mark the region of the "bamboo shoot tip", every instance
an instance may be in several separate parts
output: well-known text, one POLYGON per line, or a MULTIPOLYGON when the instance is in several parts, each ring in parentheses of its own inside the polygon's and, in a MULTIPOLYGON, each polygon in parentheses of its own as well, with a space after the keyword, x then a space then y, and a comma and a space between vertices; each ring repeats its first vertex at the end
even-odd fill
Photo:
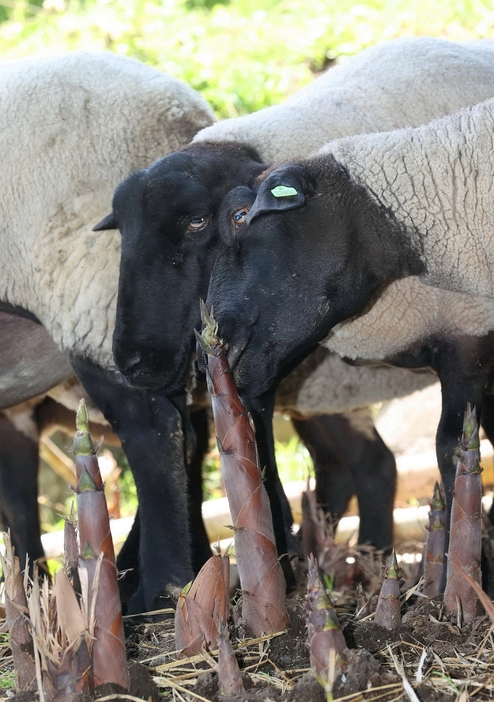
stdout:
POLYGON ((86 404, 83 398, 80 401, 78 409, 76 415, 76 427, 79 432, 89 432, 89 419, 86 404))

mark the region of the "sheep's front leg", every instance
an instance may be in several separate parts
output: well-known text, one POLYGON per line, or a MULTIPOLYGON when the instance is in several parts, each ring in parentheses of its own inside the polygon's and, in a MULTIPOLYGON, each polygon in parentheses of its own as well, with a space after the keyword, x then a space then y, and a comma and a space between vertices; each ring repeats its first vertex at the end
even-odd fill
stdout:
POLYGON ((185 407, 185 397, 178 395, 171 398, 137 389, 126 383, 119 374, 105 370, 85 360, 71 358, 74 370, 91 398, 102 411, 121 441, 135 479, 139 505, 139 585, 128 606, 128 613, 144 612, 169 606, 166 596, 192 579, 191 552, 187 508, 186 485, 186 436, 184 432, 183 411, 185 407))
POLYGON ((39 444, 35 436, 28 436, 14 425, 7 415, 0 413, 0 513, 3 530, 10 529, 12 541, 23 571, 26 564, 26 556, 29 556, 29 569, 32 576, 34 563, 39 559, 41 567, 44 556, 38 512, 37 485, 39 454, 39 444))
POLYGON ((447 554, 449 539, 449 517, 451 509, 456 469, 456 451, 462 432, 464 414, 468 403, 476 407, 479 418, 482 412, 485 392, 491 386, 494 372, 494 333, 483 337, 455 337, 451 339, 441 339, 432 345, 432 366, 437 373, 441 382, 442 394, 442 413, 436 437, 436 448, 438 463, 445 492, 447 507, 447 529, 445 549, 447 554))
POLYGON ((209 450, 210 427, 207 407, 190 412, 191 425, 195 435, 195 449, 190 459, 187 463, 187 494, 189 514, 189 524, 191 532, 191 554, 193 571, 196 574, 212 554, 209 538, 206 531, 202 515, 203 489, 202 469, 205 458, 209 450))
MULTIPOLYGON (((202 472, 202 465, 209 448, 209 425, 207 409, 204 408, 190 412, 191 424, 195 434, 195 449, 191 458, 187 463, 187 490, 189 521, 189 526, 191 534, 191 557, 194 574, 198 573, 200 569, 212 554, 211 547, 202 516, 203 489, 202 472)), ((139 585, 139 564, 140 518, 138 509, 131 529, 118 555, 118 569, 127 573, 120 580, 120 593, 123 603, 127 604, 139 585)))

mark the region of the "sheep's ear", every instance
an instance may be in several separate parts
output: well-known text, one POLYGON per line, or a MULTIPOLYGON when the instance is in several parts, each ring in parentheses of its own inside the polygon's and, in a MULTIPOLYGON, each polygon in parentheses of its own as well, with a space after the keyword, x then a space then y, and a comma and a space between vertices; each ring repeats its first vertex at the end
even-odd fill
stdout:
POLYGON ((118 225, 115 218, 113 212, 105 217, 97 224, 92 228, 92 231, 100 231, 107 230, 118 229, 118 225))
POLYGON ((269 175, 262 183, 258 191, 256 199, 250 210, 246 220, 249 224, 257 217, 262 215, 286 211, 302 207, 306 204, 307 183, 301 172, 299 166, 290 168, 278 169, 269 175))

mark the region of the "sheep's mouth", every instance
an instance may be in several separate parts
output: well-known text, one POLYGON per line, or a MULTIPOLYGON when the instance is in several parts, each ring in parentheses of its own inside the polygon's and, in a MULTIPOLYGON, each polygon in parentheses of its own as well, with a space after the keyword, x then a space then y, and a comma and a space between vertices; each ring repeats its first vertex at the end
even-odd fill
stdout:
MULTIPOLYGON (((226 355, 229 369, 233 374, 235 380, 236 371, 238 364, 248 345, 248 341, 250 340, 250 334, 248 339, 240 341, 235 344, 231 344, 223 338, 221 339, 226 351, 226 355)), ((206 373, 208 366, 208 355, 198 342, 197 347, 197 359, 198 367, 201 372, 206 373)))
POLYGON ((251 337, 251 333, 249 333, 246 339, 241 340, 234 344, 227 344, 227 357, 229 366, 235 377, 235 372, 237 368, 242 357, 246 351, 248 347, 251 337))

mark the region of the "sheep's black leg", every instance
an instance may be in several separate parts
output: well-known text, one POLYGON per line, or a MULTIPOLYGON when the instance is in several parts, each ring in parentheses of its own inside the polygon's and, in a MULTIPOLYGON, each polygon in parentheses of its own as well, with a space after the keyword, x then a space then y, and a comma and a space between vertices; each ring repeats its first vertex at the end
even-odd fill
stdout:
MULTIPOLYGON (((209 540, 202 517, 202 464, 208 449, 209 439, 209 427, 207 409, 191 412, 191 424, 196 436, 196 443, 195 450, 187 466, 187 486, 189 521, 189 526, 191 534, 191 557, 194 574, 196 574, 212 554, 209 540)), ((131 529, 118 555, 118 569, 125 573, 119 581, 121 599, 123 604, 127 604, 139 585, 139 562, 140 518, 138 509, 131 529)))
POLYGON ((456 468, 456 461, 455 454, 462 431, 464 413, 468 403, 476 407, 479 415, 482 411, 485 391, 492 375, 492 369, 488 367, 492 361, 483 362, 481 358, 469 358, 460 345, 449 344, 441 344, 441 348, 436 351, 435 358, 436 370, 441 381, 442 395, 442 408, 441 417, 436 437, 436 451, 449 511, 451 504, 456 468))
POLYGON ((272 514, 276 545, 286 580, 287 590, 295 588, 295 576, 289 560, 289 554, 300 553, 300 547, 292 533, 293 519, 290 506, 286 497, 277 469, 274 446, 273 424, 274 404, 275 392, 269 392, 258 398, 242 398, 243 403, 251 414, 255 427, 260 467, 264 472, 265 479, 264 484, 269 498, 272 514))
POLYGON ((25 569, 26 555, 29 557, 31 575, 35 560, 44 558, 41 536, 37 495, 37 484, 39 453, 39 443, 18 430, 6 415, 0 413, 0 512, 3 529, 10 529, 12 541, 22 569, 25 569))
POLYGON ((320 416, 315 416, 307 419, 291 419, 294 429, 310 453, 313 463, 315 478, 315 489, 317 504, 325 514, 329 514, 335 527, 347 509, 351 498, 356 494, 355 484, 351 473, 348 464, 336 454, 331 444, 331 419, 328 415, 328 422, 324 422, 324 418, 320 416))
POLYGON ((139 556, 140 576, 138 589, 129 603, 128 612, 133 613, 147 611, 169 605, 164 597, 174 588, 183 586, 192 579, 191 553, 187 509, 185 440, 182 410, 185 405, 185 398, 178 395, 171 398, 139 390, 126 383, 119 374, 107 371, 81 358, 71 358, 72 366, 89 395, 105 416, 120 439, 134 475, 138 495, 140 524, 139 556))
POLYGON ((330 512, 336 523, 347 509, 350 498, 356 493, 359 507, 360 521, 358 543, 369 543, 380 549, 390 548, 393 542, 393 508, 397 477, 394 457, 377 432, 368 413, 364 411, 354 413, 317 416, 304 421, 292 419, 294 426, 311 454, 314 464, 317 500, 325 512, 330 512))
MULTIPOLYGON (((468 403, 477 408, 478 416, 481 416, 486 389, 491 385, 494 371, 494 334, 482 338, 464 337, 456 337, 451 340, 441 340, 433 346, 432 365, 440 378, 442 391, 442 412, 436 438, 436 448, 439 467, 446 495, 447 509, 447 523, 449 527, 449 521, 456 469, 455 453, 462 431, 464 413, 468 403)), ((449 528, 447 528, 446 553, 449 542, 449 528)))
POLYGON ((190 413, 191 424, 196 438, 195 449, 191 459, 187 462, 187 490, 189 509, 189 514, 192 543, 192 565, 196 574, 212 554, 208 536, 205 527, 202 515, 203 489, 202 478, 202 465, 209 448, 209 431, 208 408, 203 408, 190 413))
MULTIPOLYGON (((434 338, 423 344, 418 344, 407 352, 400 354, 392 360, 395 365, 411 368, 432 368, 437 374, 441 382, 442 398, 442 407, 441 416, 436 436, 436 455, 446 498, 446 521, 447 527, 445 549, 446 555, 449 544, 449 525, 456 469, 456 459, 455 454, 462 432, 464 414, 468 403, 477 408, 478 417, 482 416, 486 390, 491 387, 494 374, 494 332, 483 337, 457 336, 434 338)), ((444 590, 446 573, 445 566, 441 586, 444 590)), ((489 399, 486 406, 488 413, 493 411, 489 399)))

